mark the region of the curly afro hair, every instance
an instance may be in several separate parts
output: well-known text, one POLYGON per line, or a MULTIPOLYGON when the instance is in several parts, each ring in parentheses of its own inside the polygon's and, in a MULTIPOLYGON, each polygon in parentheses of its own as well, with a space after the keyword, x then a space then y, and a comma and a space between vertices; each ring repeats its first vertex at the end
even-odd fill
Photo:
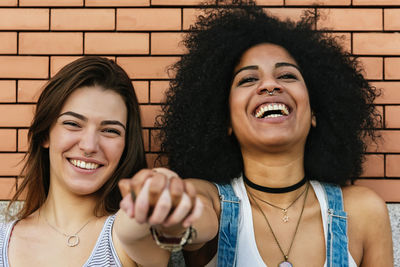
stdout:
POLYGON ((233 178, 238 177, 243 170, 243 162, 239 146, 235 137, 229 135, 227 130, 230 124, 229 105, 228 101, 234 68, 238 63, 241 56, 246 50, 260 43, 270 43, 278 45, 286 49, 296 61, 300 67, 309 92, 311 108, 317 118, 318 126, 310 130, 306 143, 304 161, 306 176, 311 179, 343 185, 360 175, 366 147, 366 137, 376 140, 374 128, 380 124, 381 118, 372 102, 379 93, 377 89, 369 85, 361 73, 358 61, 343 50, 336 40, 326 33, 314 29, 319 16, 315 13, 306 13, 299 22, 282 21, 267 14, 252 1, 232 1, 228 4, 208 6, 186 36, 184 43, 188 51, 172 68, 176 74, 175 79, 171 81, 162 115, 157 124, 161 129, 161 150, 168 159, 168 166, 182 177, 191 177, 204 179, 218 183, 228 183, 233 178))

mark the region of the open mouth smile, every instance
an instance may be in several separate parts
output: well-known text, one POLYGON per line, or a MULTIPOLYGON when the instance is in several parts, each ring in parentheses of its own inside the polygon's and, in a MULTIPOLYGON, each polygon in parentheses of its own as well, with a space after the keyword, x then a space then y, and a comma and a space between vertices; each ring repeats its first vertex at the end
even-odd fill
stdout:
POLYGON ((259 119, 266 118, 273 118, 285 116, 288 116, 290 112, 290 108, 286 105, 282 103, 264 103, 256 108, 254 112, 254 116, 259 119))
POLYGON ((69 158, 69 162, 76 167, 83 169, 89 170, 93 170, 98 168, 102 166, 102 165, 96 163, 90 162, 86 162, 82 160, 70 159, 69 158))

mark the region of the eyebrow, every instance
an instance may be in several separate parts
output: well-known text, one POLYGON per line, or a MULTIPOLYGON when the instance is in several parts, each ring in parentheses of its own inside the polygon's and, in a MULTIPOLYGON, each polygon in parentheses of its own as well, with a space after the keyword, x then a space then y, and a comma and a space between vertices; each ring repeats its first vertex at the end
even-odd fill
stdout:
MULTIPOLYGON (((68 111, 63 113, 58 116, 59 117, 66 115, 72 116, 84 121, 88 121, 88 119, 84 116, 78 113, 70 111, 68 111)), ((107 125, 117 125, 121 126, 125 131, 126 129, 125 125, 123 125, 120 121, 116 120, 105 120, 101 122, 101 124, 102 126, 107 125)))
MULTIPOLYGON (((299 72, 301 72, 300 68, 296 65, 291 63, 285 62, 279 62, 275 64, 275 68, 283 67, 288 66, 296 68, 299 72)), ((234 77, 239 73, 242 71, 247 70, 258 70, 259 67, 256 65, 250 65, 241 68, 234 73, 233 77, 234 77)))

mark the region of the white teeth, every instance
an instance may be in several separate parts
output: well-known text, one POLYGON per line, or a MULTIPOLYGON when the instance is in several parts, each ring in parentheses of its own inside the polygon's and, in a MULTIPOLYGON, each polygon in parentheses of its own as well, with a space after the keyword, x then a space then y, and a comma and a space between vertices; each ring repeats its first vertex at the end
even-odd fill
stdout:
POLYGON ((70 159, 71 164, 72 164, 77 167, 84 169, 88 169, 90 170, 97 169, 99 166, 99 164, 86 162, 84 161, 72 159, 70 159))
POLYGON ((272 117, 277 117, 285 115, 285 116, 289 115, 289 111, 287 106, 284 104, 278 104, 274 103, 273 105, 272 103, 263 106, 256 112, 255 117, 260 118, 262 118, 265 112, 270 111, 277 110, 281 111, 281 114, 270 114, 264 117, 267 117, 265 118, 272 117))

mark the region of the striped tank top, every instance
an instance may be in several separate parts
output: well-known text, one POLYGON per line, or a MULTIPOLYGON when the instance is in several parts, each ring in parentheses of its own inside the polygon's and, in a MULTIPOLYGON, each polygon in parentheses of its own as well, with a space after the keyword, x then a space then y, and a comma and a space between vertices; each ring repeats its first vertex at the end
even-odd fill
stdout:
MULTIPOLYGON (((99 236, 90 256, 86 262, 82 267, 102 267, 115 266, 122 267, 113 244, 112 237, 112 229, 115 217, 115 214, 107 218, 105 222, 102 230, 99 236)), ((0 266, 9 267, 8 256, 8 246, 11 234, 14 226, 17 220, 15 220, 7 224, 1 223, 0 226, 0 266)))

